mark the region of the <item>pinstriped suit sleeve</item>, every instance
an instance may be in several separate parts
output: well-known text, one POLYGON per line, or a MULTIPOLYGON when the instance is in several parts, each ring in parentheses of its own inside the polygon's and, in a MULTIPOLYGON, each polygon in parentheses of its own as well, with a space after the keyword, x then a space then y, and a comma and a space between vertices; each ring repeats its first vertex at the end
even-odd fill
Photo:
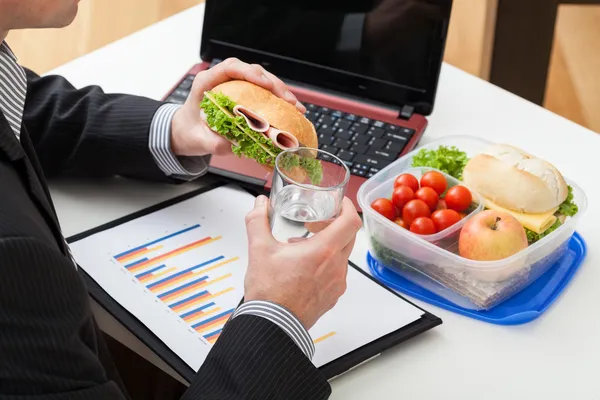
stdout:
POLYGON ((244 314, 232 319, 228 322, 215 345, 182 399, 183 400, 242 400, 249 399, 272 400, 317 400, 326 399, 332 394, 329 384, 291 338, 281 329, 269 320, 255 315, 244 314))
POLYGON ((105 94, 99 86, 90 86, 80 89, 75 88, 61 76, 47 76, 41 77, 26 69, 27 81, 27 96, 24 109, 23 122, 28 131, 45 174, 49 177, 61 174, 91 176, 110 176, 117 175, 145 179, 175 182, 179 181, 165 174, 157 164, 149 148, 150 129, 154 116, 163 103, 143 97, 119 94, 105 94))

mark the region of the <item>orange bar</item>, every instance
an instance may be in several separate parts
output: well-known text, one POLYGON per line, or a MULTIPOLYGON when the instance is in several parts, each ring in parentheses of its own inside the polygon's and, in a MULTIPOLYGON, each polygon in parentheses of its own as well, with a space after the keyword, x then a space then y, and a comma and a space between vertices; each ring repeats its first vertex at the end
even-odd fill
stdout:
POLYGON ((214 283, 221 281, 232 276, 232 273, 228 273, 230 274, 227 274, 218 278, 212 279, 214 280, 208 281, 206 282, 206 286, 207 286, 214 283))
MULTIPOLYGON (((233 290, 233 288, 229 288, 217 293, 206 296, 202 296, 188 303, 181 304, 174 308, 171 308, 176 312, 185 310, 190 308, 198 304, 214 298, 220 295, 228 292, 233 290)), ((205 282, 207 281, 202 281, 205 282)))
POLYGON ((206 332, 206 331, 210 330, 216 326, 220 325, 221 323, 225 321, 230 317, 232 313, 225 315, 213 321, 212 321, 208 324, 195 328, 196 331, 200 333, 206 332))
POLYGON ((191 292, 192 292, 206 284, 206 281, 201 281, 182 290, 178 292, 171 293, 171 294, 164 297, 160 298, 161 301, 166 302, 178 299, 191 292))
POLYGON ((178 267, 172 267, 166 270, 155 274, 151 274, 144 276, 138 280, 140 280, 140 282, 145 282, 145 281, 154 279, 168 274, 178 269, 176 268, 178 267))
POLYGON ((220 332, 219 334, 214 336, 209 339, 205 339, 211 344, 214 344, 216 342, 220 335, 220 332))
POLYGON ((134 252, 121 257, 117 259, 120 263, 124 263, 132 259, 137 258, 137 257, 159 249, 163 248, 163 245, 159 245, 154 247, 148 248, 143 248, 138 250, 134 252))
POLYGON ((191 250, 213 242, 222 238, 220 237, 213 238, 207 237, 202 239, 177 249, 173 250, 162 255, 148 260, 142 263, 136 265, 130 268, 129 271, 134 272, 146 266, 154 264, 176 256, 191 250))
POLYGON ((195 270, 194 273, 199 274, 203 274, 209 271, 213 270, 217 268, 235 261, 239 260, 239 257, 234 257, 234 258, 218 263, 205 269, 195 270))
POLYGON ((156 292, 162 290, 160 289, 165 289, 175 285, 180 282, 188 278, 189 278, 189 276, 193 275, 191 271, 188 272, 172 280, 166 281, 156 286, 154 286, 150 289, 152 292, 156 292))
POLYGON ((313 341, 314 344, 318 343, 325 340, 326 339, 335 335, 337 333, 335 332, 331 332, 314 340, 313 341))
POLYGON ((191 323, 192 323, 206 316, 211 315, 221 310, 220 306, 215 308, 207 311, 202 311, 201 314, 190 316, 190 319, 186 320, 186 322, 191 323))

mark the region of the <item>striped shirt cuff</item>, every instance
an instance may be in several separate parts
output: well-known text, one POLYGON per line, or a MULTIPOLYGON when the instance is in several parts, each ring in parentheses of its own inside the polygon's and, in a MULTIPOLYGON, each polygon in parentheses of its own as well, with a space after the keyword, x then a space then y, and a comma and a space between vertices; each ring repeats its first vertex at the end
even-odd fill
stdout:
POLYGON ((151 123, 149 138, 149 148, 157 165, 165 174, 179 179, 188 180, 196 178, 206 172, 208 166, 205 157, 176 157, 171 150, 171 125, 175 112, 182 106, 175 104, 163 104, 156 112, 151 123))
POLYGON ((277 325, 289 336, 311 361, 315 351, 314 345, 309 334, 296 317, 289 311, 285 308, 277 304, 266 301, 260 301, 259 300, 246 302, 239 306, 234 313, 232 319, 240 315, 253 315, 265 318, 277 325))

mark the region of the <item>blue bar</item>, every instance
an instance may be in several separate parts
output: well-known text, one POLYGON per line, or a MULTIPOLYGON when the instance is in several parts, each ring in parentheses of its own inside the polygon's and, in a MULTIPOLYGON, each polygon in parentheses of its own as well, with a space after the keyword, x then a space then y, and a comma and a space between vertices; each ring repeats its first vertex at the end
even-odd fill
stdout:
POLYGON ((213 259, 192 267, 181 271, 177 273, 165 278, 151 284, 146 287, 151 288, 165 282, 169 281, 169 280, 180 276, 185 274, 186 273, 203 266, 207 265, 224 258, 224 256, 220 256, 218 257, 213 259))
POLYGON ((142 277, 157 271, 160 269, 165 267, 166 265, 164 264, 162 265, 161 265, 148 271, 141 273, 135 276, 138 279, 142 277))
POLYGON ((207 319, 200 322, 194 325, 192 325, 192 328, 195 328, 203 325, 213 321, 230 313, 231 313, 236 309, 232 309, 207 319))
POLYGON ((170 305, 169 307, 172 308, 174 308, 189 301, 202 296, 208 293, 208 291, 205 291, 198 293, 191 296, 187 298, 170 305))
POLYGON ((209 339, 211 337, 221 333, 223 328, 221 328, 216 331, 210 333, 206 335, 204 335, 205 340, 206 339, 209 339))
POLYGON ((125 269, 126 267, 127 269, 136 265, 142 263, 149 260, 147 259, 149 258, 144 257, 146 258, 141 259, 129 264, 125 265, 125 269))
POLYGON ((187 283, 174 289, 168 291, 157 296, 160 298, 162 298, 178 291, 186 288, 196 283, 206 280, 209 276, 205 276, 203 277, 198 279, 187 283))
POLYGON ((197 224, 195 225, 176 232, 172 234, 165 236, 153 241, 139 246, 135 248, 131 249, 119 254, 115 255, 114 258, 119 258, 136 251, 141 249, 152 245, 173 237, 187 232, 200 227, 200 226, 201 225, 197 224))
POLYGON ((216 304, 214 302, 210 302, 212 303, 207 304, 193 310, 180 315, 181 318, 184 318, 197 312, 205 309, 214 305, 216 304))

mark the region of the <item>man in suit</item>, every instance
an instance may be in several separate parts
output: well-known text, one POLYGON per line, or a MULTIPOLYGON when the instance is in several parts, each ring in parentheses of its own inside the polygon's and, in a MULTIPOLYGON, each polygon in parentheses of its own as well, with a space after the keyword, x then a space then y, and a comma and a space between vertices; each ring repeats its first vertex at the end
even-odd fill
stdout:
MULTIPOLYGON (((229 151, 229 143, 209 130, 199 117, 198 106, 203 92, 228 79, 244 79, 260 85, 305 110, 280 80, 260 67, 232 59, 196 76, 189 100, 182 107, 133 96, 104 94, 98 86, 76 90, 65 79, 55 76, 41 77, 21 67, 5 40, 10 29, 66 26, 77 13, 77 0, 0 0, 0 399, 92 400, 150 398, 122 380, 136 366, 119 364, 119 354, 112 354, 92 315, 89 297, 64 240, 45 180, 56 175, 113 176, 179 182, 195 178, 206 171, 205 155, 229 151)), ((275 241, 269 229, 266 198, 260 196, 246 220, 249 240, 249 262, 245 285, 245 301, 234 314, 182 399, 321 399, 329 396, 330 387, 311 362, 314 348, 307 331, 333 305, 345 290, 347 263, 361 219, 346 198, 341 216, 311 239, 286 244, 275 241)))

